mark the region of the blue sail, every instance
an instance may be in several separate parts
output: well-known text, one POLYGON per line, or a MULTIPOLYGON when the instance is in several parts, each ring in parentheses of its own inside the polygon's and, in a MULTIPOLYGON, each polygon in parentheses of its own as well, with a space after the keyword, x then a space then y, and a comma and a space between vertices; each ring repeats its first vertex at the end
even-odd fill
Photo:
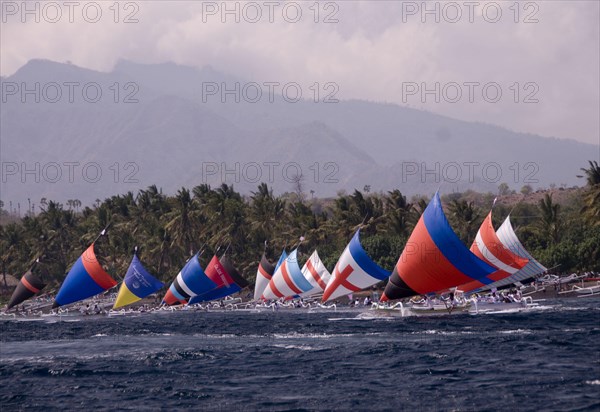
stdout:
POLYGON ((142 299, 159 290, 165 285, 148 273, 135 254, 130 265, 120 289, 116 300, 113 309, 131 304, 142 299))
POLYGON ((186 304, 190 298, 214 289, 218 286, 216 283, 208 277, 200 265, 198 253, 189 260, 172 283, 163 300, 163 302, 169 305, 180 304, 186 304))

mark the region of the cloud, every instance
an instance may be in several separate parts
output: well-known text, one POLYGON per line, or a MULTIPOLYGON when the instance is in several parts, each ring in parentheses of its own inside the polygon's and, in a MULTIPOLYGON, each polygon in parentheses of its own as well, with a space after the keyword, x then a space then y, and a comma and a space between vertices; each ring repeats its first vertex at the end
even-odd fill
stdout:
POLYGON ((135 2, 136 11, 121 1, 117 24, 111 2, 98 2, 102 9, 102 20, 91 24, 75 12, 73 24, 65 18, 55 24, 47 22, 42 14, 38 24, 30 18, 23 24, 20 16, 3 14, 0 45, 2 50, 0 73, 8 76, 32 58, 45 58, 60 61, 68 60, 81 66, 108 72, 119 58, 149 63, 169 61, 200 67, 206 65, 249 79, 260 81, 294 81, 304 84, 335 82, 339 84, 339 97, 392 102, 428 110, 465 120, 493 123, 515 130, 598 143, 599 135, 599 6, 598 2, 520 2, 517 9, 514 2, 481 2, 473 9, 472 22, 464 2, 428 2, 423 10, 421 2, 320 2, 317 10, 312 2, 291 2, 301 8, 301 18, 294 24, 296 6, 280 4, 272 10, 272 22, 265 2, 228 2, 226 8, 234 13, 223 14, 222 2, 154 2, 135 2), (409 82, 432 90, 439 83, 439 103, 433 94, 406 95, 409 82), (495 103, 490 102, 494 88, 483 94, 483 84, 499 84, 503 96, 495 103), (465 82, 479 82, 471 103, 465 82), (138 23, 122 23, 126 16, 134 11, 138 23), (454 82, 461 86, 462 99, 452 102, 456 89, 454 82), (257 9, 262 13, 262 21, 250 23, 257 9), (502 12, 501 21, 491 24, 497 10, 502 12), (458 10, 462 14, 456 23, 451 23, 458 10), (426 13, 438 7, 439 23, 434 13, 426 13), (324 23, 328 17, 338 23, 324 23))

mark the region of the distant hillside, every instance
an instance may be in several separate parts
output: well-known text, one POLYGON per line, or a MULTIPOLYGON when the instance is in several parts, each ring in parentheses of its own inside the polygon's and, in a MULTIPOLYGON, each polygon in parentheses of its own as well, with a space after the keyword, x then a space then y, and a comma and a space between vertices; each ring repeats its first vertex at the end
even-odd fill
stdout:
POLYGON ((209 68, 197 69, 173 64, 145 65, 122 61, 108 74, 71 65, 41 60, 32 60, 13 75, 2 79, 3 88, 24 85, 31 90, 39 82, 39 103, 35 101, 35 93, 26 95, 24 104, 20 91, 7 95, 0 114, 1 151, 0 159, 3 163, 2 201, 24 207, 28 198, 35 202, 44 197, 57 200, 78 199, 87 204, 115 193, 134 191, 155 183, 170 194, 182 186, 229 183, 245 194, 255 189, 259 181, 266 181, 279 193, 296 190, 295 178, 301 173, 302 190, 320 197, 332 196, 341 190, 351 191, 369 185, 372 192, 397 188, 407 195, 432 192, 441 187, 442 192, 472 190, 495 191, 501 181, 518 190, 524 183, 536 187, 583 184, 576 177, 582 167, 599 153, 599 147, 574 141, 517 133, 495 126, 461 121, 396 105, 356 101, 333 103, 313 103, 310 99, 291 104, 278 96, 274 102, 238 103, 202 98, 202 85, 207 82, 231 85, 248 82, 209 68), (93 103, 95 88, 103 93, 98 102, 93 103), (61 86, 62 96, 57 99, 54 84, 61 86), (65 84, 75 84, 73 97, 65 84), (84 99, 81 89, 91 84, 84 99))

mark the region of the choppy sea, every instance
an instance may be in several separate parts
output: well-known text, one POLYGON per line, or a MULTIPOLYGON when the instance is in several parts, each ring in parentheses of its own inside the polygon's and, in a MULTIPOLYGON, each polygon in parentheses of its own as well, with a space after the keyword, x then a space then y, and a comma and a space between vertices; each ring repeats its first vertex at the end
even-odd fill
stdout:
POLYGON ((344 411, 455 410, 571 411, 600 410, 600 299, 594 297, 564 300, 548 300, 535 310, 524 312, 509 311, 490 314, 453 314, 449 316, 387 317, 353 311, 309 312, 305 310, 268 312, 206 312, 192 311, 147 313, 115 317, 87 316, 0 320, 0 410, 178 410, 219 411, 340 410, 344 411))

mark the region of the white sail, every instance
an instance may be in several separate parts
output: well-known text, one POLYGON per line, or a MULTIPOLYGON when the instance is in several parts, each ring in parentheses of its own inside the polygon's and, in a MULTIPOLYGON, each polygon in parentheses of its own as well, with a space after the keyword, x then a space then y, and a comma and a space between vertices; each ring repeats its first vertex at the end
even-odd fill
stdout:
POLYGON ((275 267, 269 262, 264 254, 263 255, 261 261, 259 264, 257 271, 255 283, 254 300, 258 300, 261 298, 264 291, 272 278, 275 267))
POLYGON ((297 249, 291 252, 275 272, 272 278, 263 293, 262 298, 267 299, 275 299, 299 296, 305 292, 312 289, 312 285, 307 281, 299 267, 297 259, 297 249))
POLYGON ((322 262, 316 250, 315 250, 302 268, 302 272, 307 281, 311 284, 312 288, 301 295, 306 297, 322 293, 325 289, 331 275, 322 262))
POLYGON ((531 256, 522 245, 513 229, 510 220, 510 216, 508 216, 500 227, 496 233, 502 244, 516 254, 523 258, 529 259, 527 265, 509 277, 487 286, 496 288, 529 278, 547 271, 547 268, 545 267, 531 256))

